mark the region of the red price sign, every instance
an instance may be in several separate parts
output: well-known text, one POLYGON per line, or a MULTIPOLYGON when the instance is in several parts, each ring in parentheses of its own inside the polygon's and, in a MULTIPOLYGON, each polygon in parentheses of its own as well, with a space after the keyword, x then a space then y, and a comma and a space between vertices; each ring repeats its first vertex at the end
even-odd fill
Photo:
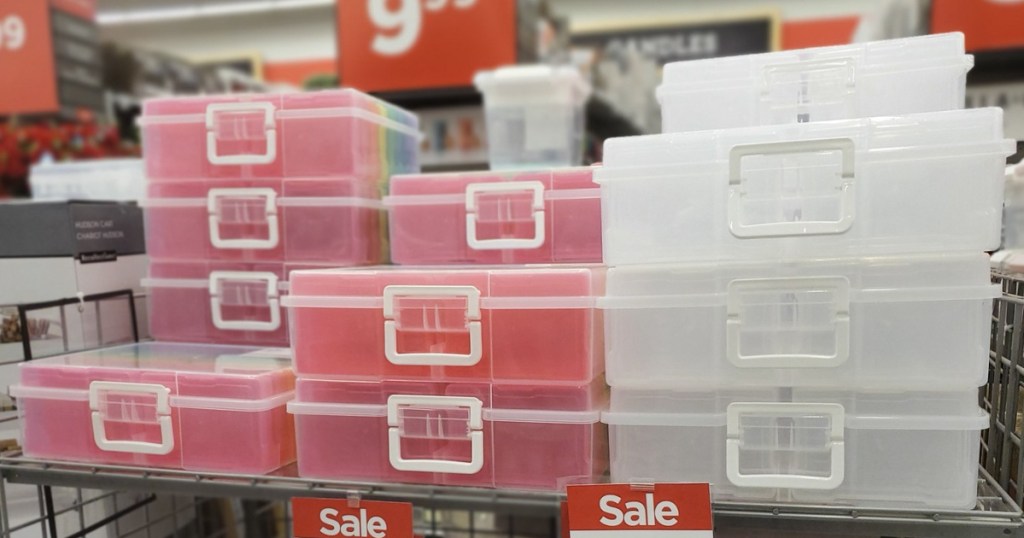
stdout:
POLYGON ((709 484, 657 484, 652 487, 642 487, 624 484, 598 484, 592 485, 569 486, 567 490, 567 509, 569 538, 644 538, 647 531, 657 531, 657 538, 712 538, 713 524, 709 484))
POLYGON ((2 0, 0 4, 0 72, 5 80, 0 86, 0 115, 56 111, 58 105, 51 34, 49 4, 44 0, 2 0))
POLYGON ((336 537, 357 538, 413 538, 412 505, 407 503, 372 501, 363 501, 352 503, 345 499, 297 498, 292 500, 293 534, 296 538, 332 538, 336 537))
POLYGON ((340 77, 343 84, 367 91, 382 91, 461 86, 469 86, 476 71, 517 62, 516 0, 344 0, 338 2, 338 17, 340 77))

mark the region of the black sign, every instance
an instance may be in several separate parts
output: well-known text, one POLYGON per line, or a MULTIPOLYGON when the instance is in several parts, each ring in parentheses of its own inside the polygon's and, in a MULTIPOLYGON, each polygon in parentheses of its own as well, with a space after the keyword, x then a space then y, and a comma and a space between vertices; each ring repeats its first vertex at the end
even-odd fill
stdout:
POLYGON ((615 56, 629 50, 635 50, 652 59, 659 65, 669 62, 767 52, 774 50, 778 41, 778 14, 768 13, 701 21, 682 21, 675 23, 662 22, 639 26, 601 28, 574 33, 572 38, 573 46, 599 49, 615 56))
POLYGON ((72 116, 76 110, 83 108, 101 112, 104 107, 102 76, 102 64, 96 23, 53 7, 51 13, 56 76, 59 101, 63 115, 72 116))

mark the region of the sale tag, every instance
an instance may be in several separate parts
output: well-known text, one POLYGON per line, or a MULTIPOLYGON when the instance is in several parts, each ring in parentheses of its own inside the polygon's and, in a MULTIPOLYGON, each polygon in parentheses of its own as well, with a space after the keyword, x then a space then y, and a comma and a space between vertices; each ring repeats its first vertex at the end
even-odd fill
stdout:
POLYGON ((314 538, 337 537, 362 538, 413 538, 413 528, 412 505, 408 503, 375 501, 351 501, 344 499, 303 498, 292 498, 293 532, 294 538, 314 538))
POLYGON ((51 38, 51 13, 47 2, 40 0, 1 0, 0 5, 0 78, 5 79, 0 85, 0 116, 6 115, 54 112, 59 108, 54 53, 51 38))
POLYGON ((713 524, 709 484, 657 484, 650 486, 619 484, 573 485, 567 487, 569 531, 570 538, 644 538, 646 531, 657 531, 658 538, 709 538, 713 536, 713 524))

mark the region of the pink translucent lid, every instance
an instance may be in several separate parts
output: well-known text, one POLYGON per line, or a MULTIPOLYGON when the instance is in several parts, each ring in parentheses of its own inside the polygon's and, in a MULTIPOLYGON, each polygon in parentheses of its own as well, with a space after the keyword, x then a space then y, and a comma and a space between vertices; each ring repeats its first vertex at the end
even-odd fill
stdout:
POLYGON ((167 387, 172 395, 230 399, 264 399, 295 389, 289 349, 209 345, 161 343, 151 342, 95 350, 34 360, 20 365, 21 386, 26 387, 87 390, 93 381, 157 384, 167 387))

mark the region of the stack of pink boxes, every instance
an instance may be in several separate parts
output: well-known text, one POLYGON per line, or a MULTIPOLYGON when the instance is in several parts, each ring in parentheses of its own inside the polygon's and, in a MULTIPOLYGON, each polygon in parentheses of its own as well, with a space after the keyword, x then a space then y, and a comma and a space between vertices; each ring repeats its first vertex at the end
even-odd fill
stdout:
POLYGON ((589 167, 542 170, 393 176, 388 198, 392 259, 399 267, 298 271, 292 273, 286 305, 290 311, 294 365, 299 378, 290 411, 295 416, 299 474, 322 479, 390 481, 557 491, 572 483, 590 482, 607 470, 607 435, 598 417, 605 402, 603 321, 594 299, 604 293, 601 240, 600 194, 589 167))
MULTIPOLYGON (((288 345, 287 315, 280 302, 288 290, 287 277, 292 269, 379 264, 387 259, 382 201, 390 174, 418 171, 418 124, 416 116, 351 89, 304 94, 172 98, 147 101, 141 123, 145 146, 148 189, 146 233, 151 266, 148 280, 151 333, 159 341, 32 361, 22 366, 20 384, 12 389, 22 415, 24 453, 31 457, 240 473, 265 473, 295 461, 295 423, 285 406, 295 395, 295 377, 287 349, 263 349, 229 344, 284 347, 288 345)), ((351 329, 331 326, 327 332, 351 329)))
POLYGON ((149 199, 147 203, 147 244, 152 263, 147 286, 150 293, 152 335, 158 340, 277 346, 288 345, 287 314, 281 307, 280 298, 287 290, 287 275, 292 269, 364 265, 384 262, 386 253, 380 199, 390 174, 418 171, 418 122, 412 114, 353 90, 296 94, 157 99, 146 102, 141 123, 145 144, 149 199))

